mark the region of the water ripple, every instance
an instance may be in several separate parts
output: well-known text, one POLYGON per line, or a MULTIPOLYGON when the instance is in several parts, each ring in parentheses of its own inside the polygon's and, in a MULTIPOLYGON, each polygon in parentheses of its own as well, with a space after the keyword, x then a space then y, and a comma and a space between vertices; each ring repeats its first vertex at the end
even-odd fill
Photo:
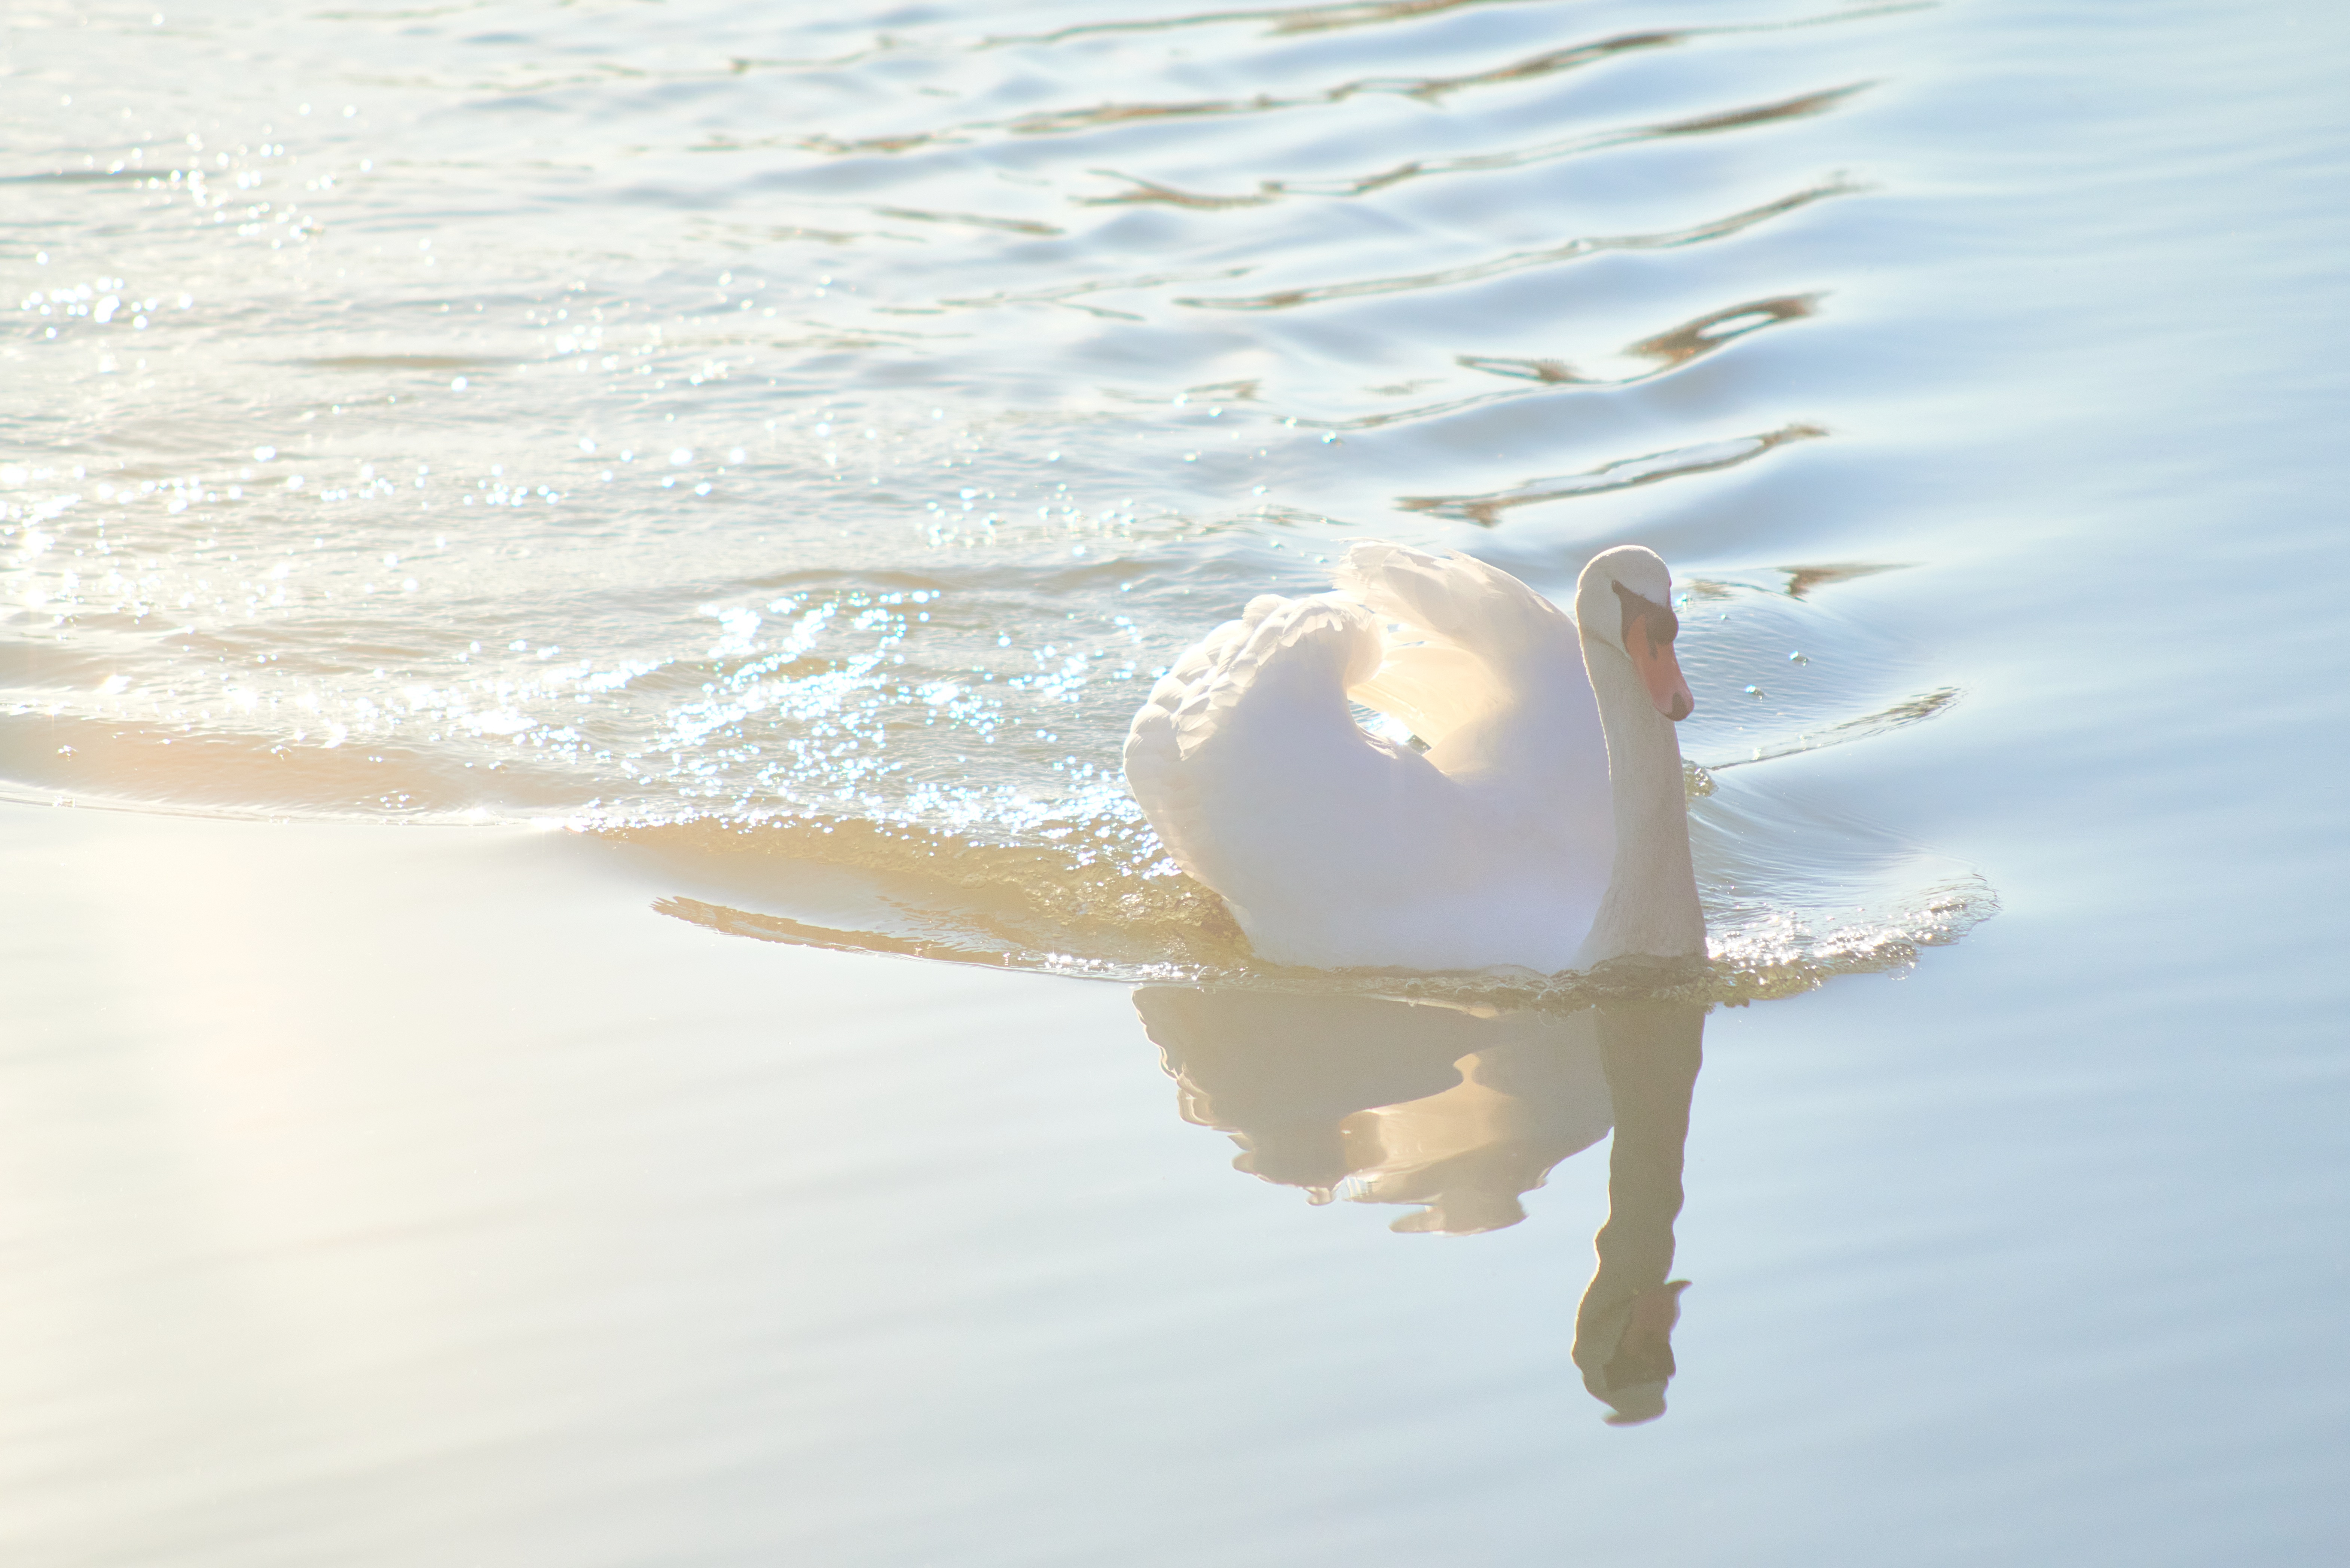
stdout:
POLYGON ((1340 300, 1448 287, 1613 252, 1670 250, 1729 237, 1776 218, 1862 188, 1842 181, 1830 181, 1714 220, 1679 229, 1628 235, 1580 237, 1548 246, 1515 252, 1463 265, 1423 272, 1295 287, 1249 296, 1178 296, 1173 303, 1196 308, 1255 311, 1283 310, 1340 300))
POLYGON ((1261 179, 1254 192, 1236 195, 1194 192, 1108 169, 1097 172, 1128 182, 1128 191, 1076 199, 1085 205, 1109 205, 1156 202, 1202 210, 1226 210, 1266 205, 1294 196, 1356 197, 1369 194, 1424 178, 1517 170, 1572 156, 1669 140, 1712 134, 1807 118, 1831 110, 1871 84, 1858 83, 1741 109, 1635 128, 1596 132, 1501 151, 1408 161, 1368 173, 1317 178, 1261 179))
POLYGON ((1669 479, 1736 468, 1788 443, 1826 436, 1826 431, 1815 425, 1794 423, 1756 435, 1709 442, 1609 462, 1580 473, 1526 481, 1509 489, 1480 495, 1399 497, 1398 506, 1491 528, 1510 510, 1555 500, 1580 498, 1648 485, 1669 479))

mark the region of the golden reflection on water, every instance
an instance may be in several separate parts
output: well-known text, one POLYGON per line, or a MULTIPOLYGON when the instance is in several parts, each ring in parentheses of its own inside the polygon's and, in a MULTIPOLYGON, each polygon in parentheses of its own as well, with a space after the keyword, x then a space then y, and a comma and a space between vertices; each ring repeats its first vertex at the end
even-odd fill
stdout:
POLYGON ((1665 1389, 1676 1368, 1670 1339, 1686 1281, 1669 1280, 1691 1096, 1701 1059, 1702 1004, 1628 1000, 1566 1014, 1523 1012, 1490 1015, 1365 996, 1315 996, 1177 987, 1139 987, 1134 1004, 1177 1089, 1183 1119, 1229 1134, 1241 1149, 1234 1168, 1304 1190, 1310 1199, 1419 1206, 1390 1225, 1398 1232, 1482 1233, 1523 1220, 1523 1199, 1559 1164, 1614 1132, 1609 1168, 1609 1215, 1594 1240, 1598 1264, 1576 1312, 1573 1358, 1615 1425, 1648 1420, 1663 1413, 1665 1389))

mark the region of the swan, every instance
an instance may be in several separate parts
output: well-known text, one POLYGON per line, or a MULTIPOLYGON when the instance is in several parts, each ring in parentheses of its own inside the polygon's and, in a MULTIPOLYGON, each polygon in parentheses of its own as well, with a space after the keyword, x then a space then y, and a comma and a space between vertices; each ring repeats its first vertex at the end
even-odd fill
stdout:
POLYGON ((1334 590, 1300 597, 1263 595, 1184 654, 1156 685, 1131 723, 1123 758, 1128 785, 1177 865, 1222 898, 1260 957, 1285 966, 1457 971, 1512 966, 1549 974, 1635 954, 1670 959, 1702 956, 1706 934, 1692 867, 1676 723, 1695 706, 1671 646, 1678 628, 1666 563, 1645 547, 1617 546, 1593 558, 1578 578, 1573 618, 1509 573, 1456 551, 1436 555, 1389 543, 1359 543, 1334 572, 1334 590), (1349 702, 1388 715, 1426 744, 1426 751, 1367 732, 1349 702))

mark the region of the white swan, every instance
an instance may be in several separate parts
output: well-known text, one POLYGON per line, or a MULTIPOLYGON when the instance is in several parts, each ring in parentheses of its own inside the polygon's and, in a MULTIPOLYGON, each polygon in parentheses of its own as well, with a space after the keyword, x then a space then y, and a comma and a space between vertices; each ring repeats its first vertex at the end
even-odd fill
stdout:
POLYGON ((1124 754, 1128 784, 1178 865, 1223 898, 1262 958, 1294 966, 1461 970, 1512 965, 1550 973, 1636 953, 1672 959, 1703 954, 1705 930, 1693 878, 1676 722, 1694 706, 1673 652, 1669 572, 1652 551, 1624 545, 1592 559, 1578 579, 1574 620, 1513 576, 1465 556, 1369 542, 1352 547, 1331 592, 1295 599, 1263 595, 1183 655, 1134 718, 1124 754), (1349 700, 1395 718, 1428 744, 1425 753, 1369 733, 1349 713, 1349 700))

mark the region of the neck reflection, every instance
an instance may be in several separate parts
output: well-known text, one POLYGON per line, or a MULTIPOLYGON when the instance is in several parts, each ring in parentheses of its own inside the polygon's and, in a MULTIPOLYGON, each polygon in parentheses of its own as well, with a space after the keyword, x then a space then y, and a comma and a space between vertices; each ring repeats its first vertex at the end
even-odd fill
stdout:
POLYGON ((1522 1199, 1559 1163, 1615 1132, 1609 1158, 1610 1214, 1595 1240, 1599 1264, 1577 1310, 1573 1358, 1613 1424, 1633 1424, 1663 1414, 1665 1388, 1675 1370, 1670 1340, 1685 1281, 1669 1280, 1691 1094, 1701 1057, 1702 1003, 1609 1002, 1571 1014, 1522 1012, 1488 1016, 1383 999, 1144 986, 1135 992, 1136 1007, 1177 1088, 1184 1119, 1228 1133, 1241 1148, 1234 1168, 1305 1191, 1315 1204, 1336 1199, 1414 1206, 1391 1230, 1468 1234, 1511 1226, 1526 1217, 1522 1199))

